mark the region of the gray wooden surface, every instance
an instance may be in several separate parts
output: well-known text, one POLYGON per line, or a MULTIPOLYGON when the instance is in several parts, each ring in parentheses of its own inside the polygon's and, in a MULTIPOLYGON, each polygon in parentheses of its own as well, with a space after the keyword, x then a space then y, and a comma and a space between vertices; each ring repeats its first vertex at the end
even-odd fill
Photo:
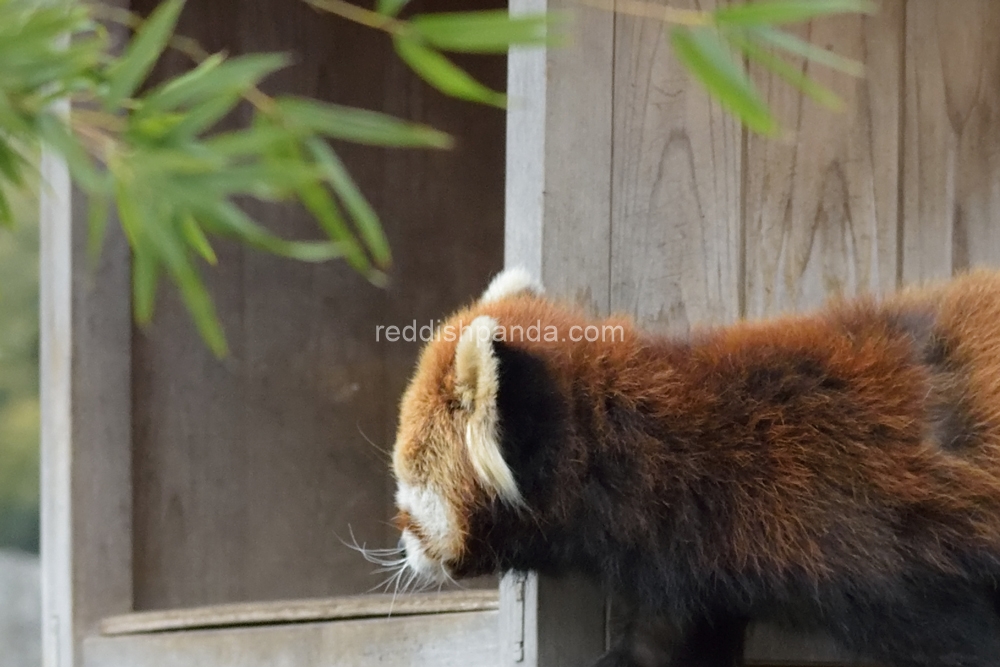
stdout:
POLYGON ((86 226, 72 223, 81 216, 82 198, 72 192, 64 164, 49 153, 43 153, 41 172, 44 184, 40 220, 40 295, 42 614, 43 664, 47 667, 73 667, 79 664, 79 641, 95 631, 101 617, 130 610, 132 601, 131 486, 131 404, 129 359, 130 337, 130 284, 128 251, 121 233, 110 232, 100 263, 95 267, 87 258, 86 226))
MULTIPOLYGON (((383 150, 354 146, 341 146, 345 162, 382 217, 395 257, 388 291, 369 285, 340 262, 315 267, 221 244, 219 268, 206 271, 233 353, 222 362, 213 358, 197 337, 173 289, 162 288, 154 325, 135 334, 133 355, 135 520, 135 608, 160 609, 229 602, 363 593, 382 581, 369 573, 375 568, 341 542, 353 539, 374 547, 394 546, 399 535, 387 522, 393 513, 387 454, 394 437, 397 404, 420 344, 376 342, 376 325, 426 325, 480 291, 502 262, 504 112, 447 99, 412 76, 381 35, 312 10, 300 2, 189 2, 178 30, 201 40, 209 50, 291 50, 298 62, 265 83, 268 90, 310 95, 429 122, 456 135, 457 148, 449 152, 383 150)), ((285 237, 315 235, 308 217, 300 210, 255 206, 251 212, 285 237)), ((486 83, 503 89, 506 69, 503 57, 465 61, 486 83)), ((467 5, 454 0, 415 3, 413 10, 443 10, 467 5)), ((156 2, 140 0, 135 8, 145 13, 156 2)), ((184 61, 171 57, 165 68, 173 72, 184 61)))
POLYGON ((497 610, 433 615, 277 625, 247 628, 233 628, 179 633, 175 632, 91 638, 84 643, 84 667, 357 667, 372 665, 396 665, 410 667, 498 667, 497 610))
POLYGON ((41 667, 42 659, 40 592, 40 570, 39 559, 36 555, 0 549, 0 645, 2 651, 4 667, 41 667))

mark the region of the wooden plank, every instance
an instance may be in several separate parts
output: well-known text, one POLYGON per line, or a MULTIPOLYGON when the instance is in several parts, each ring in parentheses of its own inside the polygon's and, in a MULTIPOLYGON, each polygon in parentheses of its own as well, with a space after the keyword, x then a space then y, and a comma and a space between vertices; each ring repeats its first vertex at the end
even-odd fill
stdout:
POLYGON ((958 0, 947 3, 906 3, 906 82, 903 154, 903 278, 907 282, 943 277, 971 266, 1000 264, 1000 234, 996 213, 1000 208, 1000 44, 995 38, 1000 28, 1000 4, 987 0, 958 0))
POLYGON ((139 612, 105 618, 101 623, 101 634, 106 636, 182 630, 350 619, 405 616, 491 610, 499 608, 499 595, 497 589, 417 594, 344 596, 339 598, 308 599, 230 604, 172 610, 139 612))
MULTIPOLYGON (((594 313, 609 312, 613 49, 614 41, 614 16, 609 12, 578 8, 570 48, 513 50, 509 56, 505 228, 505 265, 522 265, 541 279, 548 292, 576 301, 594 313)), ((604 598, 591 583, 510 573, 501 582, 501 664, 528 667, 557 667, 592 663, 604 650, 604 598)), ((510 0, 512 14, 560 9, 571 5, 563 0, 510 0)))
POLYGON ((541 576, 535 573, 507 573, 502 580, 500 588, 500 665, 512 667, 575 667, 592 664, 605 648, 605 597, 591 582, 576 576, 557 578, 541 576))
POLYGON ((573 29, 569 47, 552 49, 514 49, 509 56, 507 136, 505 259, 507 265, 521 264, 539 276, 549 292, 572 298, 596 312, 608 312, 611 189, 612 99, 614 16, 610 12, 583 8, 568 0, 510 0, 511 13, 537 12, 575 7, 573 29))
POLYGON ((275 667, 282 664, 300 667, 365 667, 379 665, 405 665, 409 667, 490 667, 498 665, 497 610, 436 615, 279 625, 259 627, 90 638, 84 645, 84 667, 201 667, 275 667))
POLYGON ((798 90, 758 67, 753 68, 766 99, 791 136, 784 141, 748 134, 746 178, 747 315, 755 317, 818 306, 832 294, 882 293, 892 291, 897 285, 898 175, 904 4, 899 0, 880 3, 878 14, 872 17, 849 16, 815 21, 797 31, 800 37, 865 63, 867 77, 858 79, 815 65, 807 65, 804 72, 839 95, 847 105, 841 114, 802 97, 798 90))
MULTIPOLYGON (((131 384, 130 380, 131 292, 129 251, 116 219, 111 220, 101 260, 94 264, 88 254, 86 201, 82 194, 72 188, 65 164, 52 153, 43 150, 40 225, 41 535, 42 587, 42 664, 46 667, 74 667, 80 664, 80 641, 97 629, 100 618, 132 609, 131 480, 131 384)), ((114 0, 108 4, 127 9, 127 0, 114 0)), ((111 27, 111 37, 121 40, 122 29, 111 27)))
MULTIPOLYGON (((392 52, 391 44, 370 31, 298 4, 267 0, 247 2, 188 3, 179 30, 203 41, 207 49, 234 52, 268 49, 296 52, 297 65, 267 80, 269 89, 381 110, 430 123, 456 134, 456 151, 387 151, 361 146, 337 146, 345 162, 382 217, 396 258, 388 291, 371 286, 340 262, 313 267, 221 244, 219 268, 206 272, 232 347, 231 357, 219 363, 203 348, 173 290, 163 290, 153 327, 137 334, 135 348, 136 608, 147 610, 220 603, 363 593, 380 582, 369 563, 342 543, 354 538, 370 547, 394 546, 399 533, 390 526, 392 488, 387 459, 395 428, 396 403, 414 364, 420 341, 393 343, 375 339, 376 325, 427 324, 479 292, 502 263, 503 113, 443 97, 415 78, 392 52)), ((315 225, 300 209, 253 206, 251 213, 285 237, 315 235, 315 225)), ((505 61, 496 57, 462 62, 491 86, 504 88, 505 61)), ((456 0, 437 0, 412 6, 413 11, 469 8, 456 0)), ((478 7, 500 6, 498 0, 480 0, 478 7)), ((148 11, 156 1, 142 0, 138 9, 148 11)))
MULTIPOLYGON (((611 309, 633 314, 643 326, 662 331, 686 332, 692 323, 720 323, 734 320, 739 315, 741 257, 740 240, 741 128, 689 75, 672 55, 663 25, 654 19, 620 16, 617 21, 614 90, 615 125, 613 183, 611 309)), ((716 2, 671 2, 677 8, 712 9, 716 2)))

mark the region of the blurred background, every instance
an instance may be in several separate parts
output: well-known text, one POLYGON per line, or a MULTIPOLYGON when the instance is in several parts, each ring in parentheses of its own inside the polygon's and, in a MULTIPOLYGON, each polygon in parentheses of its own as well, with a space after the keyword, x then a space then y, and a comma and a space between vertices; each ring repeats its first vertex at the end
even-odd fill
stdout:
POLYGON ((38 253, 37 196, 35 192, 10 193, 17 223, 12 229, 0 229, 0 657, 2 667, 36 667, 40 666, 39 589, 39 504, 38 253))

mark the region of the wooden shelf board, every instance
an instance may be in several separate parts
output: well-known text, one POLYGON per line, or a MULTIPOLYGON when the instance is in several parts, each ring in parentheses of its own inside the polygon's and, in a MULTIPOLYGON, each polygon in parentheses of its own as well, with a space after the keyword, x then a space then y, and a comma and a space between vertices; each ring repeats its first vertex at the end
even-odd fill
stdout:
POLYGON ((104 618, 100 626, 101 634, 107 636, 243 626, 312 622, 335 620, 389 617, 494 610, 499 608, 498 590, 466 590, 435 593, 423 593, 399 595, 365 595, 314 599, 236 603, 190 608, 136 612, 104 618))

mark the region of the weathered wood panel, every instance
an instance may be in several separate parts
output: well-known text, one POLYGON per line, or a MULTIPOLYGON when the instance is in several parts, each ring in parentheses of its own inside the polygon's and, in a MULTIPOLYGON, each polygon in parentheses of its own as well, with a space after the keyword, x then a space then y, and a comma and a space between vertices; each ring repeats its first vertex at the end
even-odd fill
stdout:
MULTIPOLYGON (((740 203, 742 127, 719 107, 674 58, 662 22, 622 15, 617 18, 614 89, 614 142, 611 277, 611 310, 632 313, 643 326, 663 331, 686 332, 692 323, 724 323, 739 316, 741 279, 740 203)), ((711 9, 716 2, 670 2, 674 7, 711 9)))
POLYGON ((256 667, 366 667, 378 665, 405 665, 409 667, 491 667, 499 665, 497 622, 498 611, 481 611, 422 616, 400 617, 319 623, 297 623, 262 627, 88 638, 84 646, 84 667, 256 667))
POLYGON ((508 266, 521 264, 539 276, 549 291, 576 300, 594 312, 608 312, 612 146, 612 99, 614 15, 609 12, 582 8, 567 0, 511 0, 510 7, 512 14, 578 7, 568 47, 552 49, 514 49, 509 58, 508 88, 510 97, 507 139, 505 259, 508 266))
MULTIPOLYGON (((42 658, 44 667, 74 667, 80 664, 79 645, 83 637, 95 631, 102 616, 129 611, 132 599, 131 556, 131 409, 129 356, 131 328, 129 251, 113 219, 101 259, 95 266, 87 252, 86 204, 82 194, 72 188, 65 164, 52 153, 43 152, 41 164, 40 259, 41 499, 42 599, 42 658)), ((115 0, 108 4, 128 8, 126 0, 115 0)))
POLYGON ((499 591, 494 590, 471 590, 395 595, 391 594, 350 596, 331 598, 239 603, 180 609, 137 612, 104 618, 100 626, 101 634, 105 636, 227 627, 325 621, 366 618, 379 618, 475 611, 496 610, 499 606, 499 591))
POLYGON ((944 277, 972 265, 1000 263, 1000 48, 996 35, 1000 32, 1000 4, 986 0, 955 0, 951 2, 910 2, 906 4, 906 63, 905 124, 903 138, 903 279, 908 282, 944 277))
POLYGON ((753 67, 763 95, 790 136, 783 140, 748 133, 746 164, 746 312, 751 318, 817 306, 832 294, 882 293, 893 290, 897 285, 899 162, 904 3, 900 0, 881 2, 879 13, 872 17, 849 16, 815 21, 797 31, 800 37, 865 64, 867 77, 856 79, 830 69, 810 64, 804 67, 807 74, 839 95, 845 103, 844 113, 836 113, 812 101, 778 77, 753 67))
MULTIPOLYGON (((386 453, 394 436, 396 403, 414 362, 419 342, 393 344, 375 339, 378 324, 427 324, 481 289, 502 263, 504 113, 447 99, 415 79, 398 60, 384 36, 313 11, 300 2, 189 3, 179 30, 202 40, 207 48, 237 52, 268 49, 293 50, 298 64, 267 81, 268 89, 314 96, 427 121, 454 133, 459 147, 451 152, 388 151, 356 146, 341 146, 346 163, 381 215, 396 255, 391 287, 386 292, 368 284, 341 263, 309 266, 223 245, 218 268, 207 273, 233 351, 220 363, 203 348, 172 290, 163 289, 154 325, 134 336, 135 607, 141 610, 228 602, 362 593, 379 582, 371 565, 341 543, 350 533, 370 546, 389 546, 399 537, 387 523, 392 506, 386 453)), ((296 209, 254 206, 252 213, 283 235, 296 238, 315 233, 307 215, 296 209)), ((505 59, 493 57, 466 62, 489 85, 504 88, 505 59)), ((440 0, 413 10, 458 8, 459 2, 440 0)), ((137 8, 144 12, 156 3, 142 0, 137 8)))

